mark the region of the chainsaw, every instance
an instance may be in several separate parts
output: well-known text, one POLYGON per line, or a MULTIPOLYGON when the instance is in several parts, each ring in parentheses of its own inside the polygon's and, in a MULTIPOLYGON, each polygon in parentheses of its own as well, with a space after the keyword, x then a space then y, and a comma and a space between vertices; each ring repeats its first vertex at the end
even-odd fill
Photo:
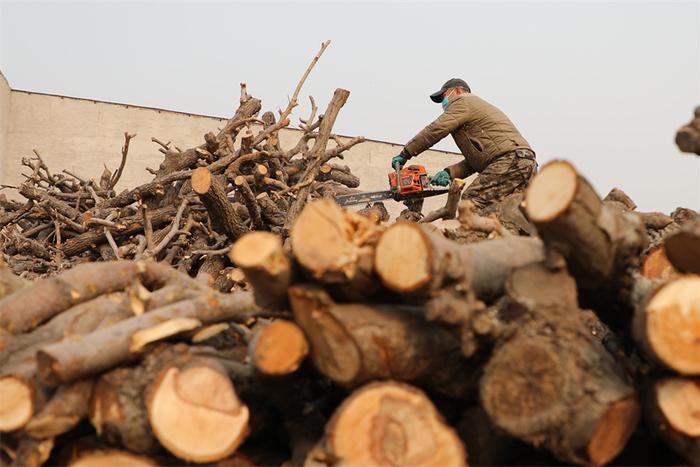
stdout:
POLYGON ((390 189, 383 191, 367 192, 342 195, 335 197, 335 201, 341 206, 347 206, 356 204, 369 203, 388 199, 392 199, 399 202, 416 200, 443 194, 449 192, 448 188, 442 189, 431 188, 431 183, 424 166, 418 165, 411 165, 390 173, 388 175, 390 189))

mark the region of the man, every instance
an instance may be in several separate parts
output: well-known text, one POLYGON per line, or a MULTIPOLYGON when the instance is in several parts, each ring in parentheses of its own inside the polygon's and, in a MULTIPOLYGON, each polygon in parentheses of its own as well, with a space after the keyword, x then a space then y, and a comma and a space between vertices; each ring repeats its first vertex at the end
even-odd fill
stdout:
POLYGON ((392 168, 402 167, 412 158, 417 156, 451 133, 465 159, 440 171, 432 177, 432 184, 447 186, 452 178, 465 178, 474 173, 480 173, 463 193, 462 198, 471 200, 481 214, 493 212, 504 198, 525 188, 536 171, 535 154, 514 125, 502 111, 472 93, 467 83, 461 79, 454 78, 447 81, 440 90, 430 95, 432 102, 442 103, 444 113, 425 128, 406 144, 401 153, 392 159, 392 168))

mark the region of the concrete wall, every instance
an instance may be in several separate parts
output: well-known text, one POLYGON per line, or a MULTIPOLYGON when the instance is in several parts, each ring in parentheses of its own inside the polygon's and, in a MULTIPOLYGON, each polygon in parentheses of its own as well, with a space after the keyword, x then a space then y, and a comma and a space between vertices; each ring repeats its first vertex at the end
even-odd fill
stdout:
POLYGON ((0 182, 3 182, 4 178, 4 164, 6 160, 5 154, 7 154, 6 150, 8 138, 8 132, 10 116, 11 94, 11 89, 4 75, 0 71, 0 182))
MULTIPOLYGON (((6 85, 4 93, 0 88, 0 115, 10 115, 6 131, 0 125, 0 155, 5 171, 0 173, 0 181, 5 184, 21 184, 21 158, 31 156, 33 148, 39 152, 52 171, 67 169, 83 177, 98 179, 105 163, 112 171, 119 165, 124 131, 139 135, 131 141, 127 165, 117 189, 132 187, 151 179, 146 167, 157 168, 163 157, 150 137, 155 137, 165 142, 170 141, 183 150, 203 143, 203 133, 221 128, 227 119, 127 105, 14 90, 10 93, 6 85)), ((390 170, 390 159, 401 150, 401 145, 369 140, 347 152, 344 161, 337 161, 349 166, 362 181, 361 190, 381 190, 387 188, 387 174, 390 170)), ((417 160, 433 173, 460 159, 459 155, 438 151, 427 151, 417 160)), ((287 129, 282 132, 280 139, 283 147, 291 147, 296 143, 300 134, 298 130, 287 129)), ((427 202, 424 212, 445 202, 443 196, 427 202)), ((403 207, 389 200, 386 205, 395 216, 403 207)))

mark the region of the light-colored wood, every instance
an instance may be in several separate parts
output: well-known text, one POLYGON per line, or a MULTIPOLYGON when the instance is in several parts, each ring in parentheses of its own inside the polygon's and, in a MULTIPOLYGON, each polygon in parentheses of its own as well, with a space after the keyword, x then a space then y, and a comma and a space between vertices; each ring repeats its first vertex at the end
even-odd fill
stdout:
POLYGON ((636 428, 640 413, 640 407, 637 399, 632 397, 617 401, 611 405, 607 412, 599 420, 587 446, 587 451, 588 457, 594 465, 604 465, 608 463, 618 455, 621 449, 626 443, 636 428))
POLYGON ((249 355, 256 369, 262 373, 268 375, 276 376, 290 374, 297 370, 306 357, 309 351, 309 345, 301 329, 293 322, 282 320, 278 320, 256 329, 249 345, 249 355))
POLYGON ((20 378, 12 376, 5 376, 0 378, 0 432, 9 432, 23 427, 32 417, 34 410, 33 392, 32 387, 20 378))
POLYGON ((700 413, 700 383, 697 381, 679 378, 673 378, 662 381, 657 387, 657 399, 660 408, 670 424, 674 429, 683 433, 691 437, 700 437, 700 418, 696 415, 700 413))
POLYGON ((191 341, 193 343, 199 343, 204 341, 226 330, 230 327, 228 323, 217 323, 203 328, 199 330, 192 336, 191 341))
POLYGON ((193 190, 198 194, 204 194, 208 192, 211 186, 212 180, 212 174, 206 167, 201 167, 194 170, 191 177, 191 182, 193 190))
POLYGON ((408 223, 397 223, 386 231, 378 242, 375 257, 375 267, 377 272, 387 286, 393 290, 404 293, 416 291, 427 284, 432 278, 433 260, 428 239, 424 235, 422 230, 416 228, 408 223))
POLYGON ((555 161, 543 167, 531 182, 526 193, 525 201, 529 217, 535 222, 546 222, 559 216, 569 207, 575 196, 578 186, 577 180, 578 176, 576 170, 567 161, 555 161))
POLYGON ((144 347, 151 343, 159 341, 183 332, 193 330, 203 325, 198 319, 192 318, 174 318, 149 328, 140 330, 134 333, 131 337, 129 348, 129 352, 134 353, 140 352, 144 347))
POLYGON ((684 276, 669 283, 658 290, 653 296, 646 307, 644 329, 645 339, 653 354, 666 366, 680 373, 688 375, 700 375, 700 276, 684 276))
POLYGON ((196 366, 183 369, 172 367, 165 369, 150 387, 147 402, 148 419, 155 435, 163 446, 179 458, 197 463, 212 462, 225 458, 233 453, 248 433, 249 410, 238 398, 231 382, 226 374, 206 366, 196 366))
POLYGON ((287 289, 291 283, 293 275, 291 263, 284 250, 281 238, 275 234, 267 232, 252 232, 240 238, 231 248, 229 254, 230 260, 244 271, 246 280, 252 285, 256 301, 261 307, 274 308, 285 308, 287 301, 287 289))
POLYGON ((642 260, 641 275, 651 279, 657 278, 666 279, 679 275, 667 257, 663 245, 659 245, 651 250, 642 260))
POLYGON ((344 465, 371 466, 463 466, 468 463, 464 446, 452 428, 446 424, 431 402, 422 391, 410 386, 393 382, 371 383, 355 391, 336 411, 327 428, 326 444, 330 453, 344 465))
POLYGON ((81 453, 78 458, 73 461, 68 465, 71 467, 154 467, 158 465, 146 457, 137 455, 126 451, 115 450, 102 450, 84 453, 81 453))

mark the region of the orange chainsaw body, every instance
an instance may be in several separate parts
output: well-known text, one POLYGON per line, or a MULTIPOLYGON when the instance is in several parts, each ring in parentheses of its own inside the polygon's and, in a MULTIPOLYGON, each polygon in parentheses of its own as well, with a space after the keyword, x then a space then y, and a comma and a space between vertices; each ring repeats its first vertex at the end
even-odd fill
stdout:
POLYGON ((418 165, 411 165, 403 168, 398 171, 392 172, 388 174, 390 186, 391 190, 401 195, 405 195, 419 193, 430 186, 430 184, 427 173, 424 166, 418 165))

